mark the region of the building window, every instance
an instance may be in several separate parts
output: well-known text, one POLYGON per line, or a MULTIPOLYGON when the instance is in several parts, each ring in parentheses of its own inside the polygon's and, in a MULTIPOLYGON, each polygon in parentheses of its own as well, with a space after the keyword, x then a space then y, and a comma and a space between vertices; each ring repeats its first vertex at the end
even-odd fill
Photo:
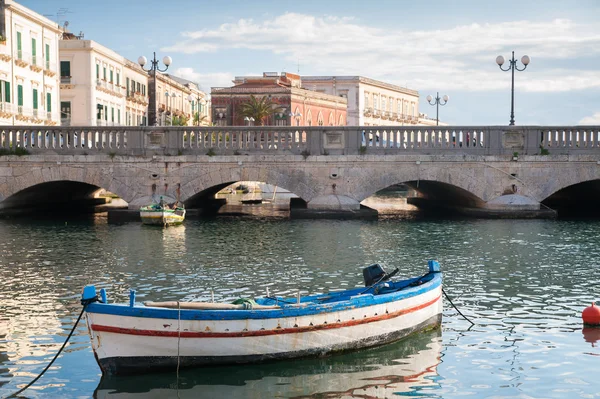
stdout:
POLYGON ((38 91, 37 89, 33 89, 33 109, 36 110, 38 109, 38 91))
POLYGON ((402 113, 402 103, 401 99, 398 99, 397 102, 397 113, 400 114, 402 113))
POLYGON ((115 114, 114 110, 115 111, 114 107, 111 107, 111 122, 113 122, 114 124, 115 118, 115 114))
POLYGON ((23 56, 22 51, 22 34, 21 32, 17 32, 17 59, 22 60, 23 56))
POLYGON ((37 50, 36 39, 34 38, 32 38, 32 65, 37 65, 37 50))
POLYGON ((65 101, 61 101, 61 120, 65 120, 70 119, 71 115, 71 103, 70 101, 66 102, 65 101))
POLYGON ((369 95, 366 91, 364 94, 364 107, 367 108, 369 107, 369 95))
POLYGON ((10 103, 11 103, 10 88, 10 82, 0 80, 0 102, 5 101, 3 102, 10 103))
POLYGON ((119 108, 117 111, 117 122, 120 126, 121 120, 121 113, 119 108))
POLYGON ((383 97, 381 99, 381 107, 383 112, 387 111, 386 110, 386 99, 387 98, 383 97))
POLYGON ((108 119, 108 107, 106 104, 104 107, 104 120, 107 121, 108 119))
POLYGON ((114 79, 113 81, 113 70, 110 70, 110 83, 113 83, 114 79))
POLYGON ((51 45, 47 44, 45 46, 45 60, 46 62, 45 69, 48 70, 50 69, 50 46, 51 45))
POLYGON ((70 61, 60 61, 60 69, 61 77, 69 77, 71 76, 70 67, 70 61))
POLYGON ((103 78, 106 82, 107 78, 107 71, 106 67, 103 67, 103 78))
POLYGON ((120 74, 118 71, 116 74, 116 84, 119 85, 120 85, 120 74))
POLYGON ((52 106, 51 97, 51 93, 47 93, 46 96, 46 110, 48 113, 52 112, 52 106))
POLYGON ((130 96, 130 80, 127 76, 126 81, 126 90, 127 96, 130 96))
POLYGON ((379 108, 378 100, 378 96, 376 95, 374 95, 373 98, 373 106, 374 110, 378 110, 379 108))
POLYGON ((22 85, 18 85, 17 87, 18 99, 17 105, 21 107, 23 106, 23 87, 22 85))
POLYGON ((144 95, 145 97, 146 93, 146 86, 144 85, 142 85, 142 95, 144 95))

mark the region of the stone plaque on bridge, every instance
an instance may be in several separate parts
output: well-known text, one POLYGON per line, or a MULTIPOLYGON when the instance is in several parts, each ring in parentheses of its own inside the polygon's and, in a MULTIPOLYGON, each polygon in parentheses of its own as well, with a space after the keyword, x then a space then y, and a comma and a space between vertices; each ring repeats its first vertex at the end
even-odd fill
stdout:
POLYGON ((151 149, 161 149, 166 147, 166 136, 165 132, 150 132, 146 134, 146 148, 151 149))
POLYGON ((523 133, 519 131, 504 131, 502 138, 502 144, 504 148, 522 148, 525 142, 523 133))
POLYGON ((344 149, 344 136, 343 132, 326 132, 323 136, 324 141, 323 144, 324 149, 344 149))

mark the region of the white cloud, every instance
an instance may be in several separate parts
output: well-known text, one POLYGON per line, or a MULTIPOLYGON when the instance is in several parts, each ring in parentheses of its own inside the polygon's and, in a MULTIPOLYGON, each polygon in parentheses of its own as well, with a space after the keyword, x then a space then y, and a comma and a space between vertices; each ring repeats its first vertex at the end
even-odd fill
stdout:
POLYGON ((210 95, 210 87, 231 87, 234 77, 231 73, 214 73, 204 74, 195 72, 193 68, 189 68, 179 68, 174 71, 174 75, 199 83, 203 91, 210 95))
POLYGON ((579 125, 593 125, 600 126, 600 112, 596 112, 591 116, 585 117, 578 122, 579 125))
POLYGON ((515 73, 517 89, 532 92, 562 92, 600 87, 600 69, 582 70, 577 68, 579 56, 600 59, 600 25, 583 25, 570 20, 560 19, 545 22, 521 21, 465 25, 443 30, 424 30, 410 31, 399 28, 391 29, 362 25, 349 18, 323 17, 294 13, 286 13, 270 19, 260 21, 241 19, 234 23, 221 24, 218 28, 181 33, 182 40, 161 50, 191 54, 200 52, 218 54, 218 50, 239 49, 269 52, 280 55, 287 61, 295 64, 299 60, 304 74, 328 74, 362 75, 421 90, 435 89, 480 91, 510 88, 510 75, 499 71, 494 59, 500 54, 508 58, 514 48, 517 58, 526 53, 533 59, 526 71, 515 73), (559 61, 565 61, 571 69, 552 68, 559 61))

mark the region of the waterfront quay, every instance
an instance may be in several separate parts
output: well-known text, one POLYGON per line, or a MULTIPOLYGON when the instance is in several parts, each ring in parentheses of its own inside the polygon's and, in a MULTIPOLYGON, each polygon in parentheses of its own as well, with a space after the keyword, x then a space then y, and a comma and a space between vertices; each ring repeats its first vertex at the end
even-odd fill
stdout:
POLYGON ((595 186, 600 178, 600 128, 596 127, 429 127, 260 127, 242 128, 138 127, 84 128, 11 126, 0 128, 0 148, 4 154, 0 168, 0 210, 4 212, 45 203, 51 198, 58 203, 90 200, 99 189, 110 191, 126 201, 128 210, 132 212, 162 196, 168 201, 180 200, 189 209, 203 211, 218 209, 223 202, 215 199, 215 194, 223 188, 238 181, 257 181, 284 188, 299 197, 291 206, 291 217, 373 217, 374 213, 360 203, 379 191, 396 184, 405 184, 418 194, 410 203, 422 208, 445 208, 479 217, 552 217, 558 209, 580 208, 594 201, 588 189, 595 186), (20 155, 11 155, 13 147, 21 150, 20 155))

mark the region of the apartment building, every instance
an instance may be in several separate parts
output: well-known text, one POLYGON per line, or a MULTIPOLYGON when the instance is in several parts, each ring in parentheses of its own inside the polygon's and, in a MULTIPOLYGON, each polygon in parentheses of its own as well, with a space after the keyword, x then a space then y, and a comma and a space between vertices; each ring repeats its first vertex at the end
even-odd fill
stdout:
POLYGON ((60 123, 58 106, 59 96, 59 75, 58 71, 59 41, 62 31, 58 24, 11 0, 0 0, 0 125, 56 125, 60 123))
POLYGON ((424 117, 419 111, 419 95, 418 91, 361 76, 302 76, 302 88, 345 98, 348 99, 347 124, 353 126, 395 126, 400 125, 435 124, 435 120, 431 121, 424 117))

